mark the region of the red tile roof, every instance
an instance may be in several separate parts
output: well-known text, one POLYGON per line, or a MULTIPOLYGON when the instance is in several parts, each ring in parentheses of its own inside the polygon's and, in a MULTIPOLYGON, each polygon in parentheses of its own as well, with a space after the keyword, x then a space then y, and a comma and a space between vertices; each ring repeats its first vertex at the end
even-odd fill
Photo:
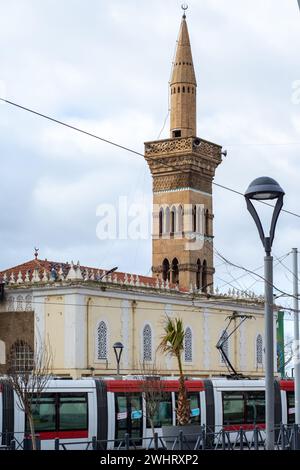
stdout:
MULTIPOLYGON (((62 269, 64 277, 66 277, 72 265, 69 263, 64 263, 38 259, 33 259, 22 264, 3 270, 0 274, 0 281, 5 277, 7 282, 10 282, 13 276, 16 283, 17 283, 19 277, 19 282, 25 282, 26 275, 28 276, 28 280, 32 280, 34 272, 38 273, 41 279, 46 272, 47 277, 50 278, 50 274, 53 268, 57 274, 59 270, 62 269)), ((153 277, 126 273, 116 271, 112 275, 115 283, 124 283, 127 277, 128 285, 133 280, 135 285, 138 276, 139 284, 143 284, 148 287, 157 287, 157 279, 153 277)), ((88 267, 79 265, 82 276, 86 279, 87 274, 89 275, 89 279, 94 276, 94 280, 97 281, 99 277, 104 276, 106 271, 102 269, 88 267)), ((170 289, 174 289, 178 286, 170 283, 169 286, 170 289)), ((161 280, 160 282, 160 288, 165 288, 161 280)), ((187 290, 180 288, 180 292, 187 292, 187 290)), ((74 268, 77 269, 78 264, 73 264, 74 268)))

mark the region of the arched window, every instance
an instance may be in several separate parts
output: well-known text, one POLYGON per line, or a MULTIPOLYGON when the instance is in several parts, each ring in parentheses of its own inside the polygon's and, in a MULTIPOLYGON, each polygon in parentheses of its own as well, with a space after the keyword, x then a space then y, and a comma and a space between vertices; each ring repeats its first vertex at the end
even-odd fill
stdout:
POLYGON ((188 87, 188 93, 190 93, 190 87, 188 87))
POLYGON ((17 298, 17 311, 22 311, 23 309, 23 299, 22 295, 18 295, 17 298))
POLYGON ((263 344, 262 335, 260 334, 258 334, 256 338, 256 364, 261 366, 263 363, 263 344))
POLYGON ((173 93, 174 94, 176 94, 176 88, 174 86, 173 93))
POLYGON ((34 354, 32 349, 26 342, 22 340, 17 340, 12 346, 10 351, 9 368, 13 372, 24 372, 32 370, 34 366, 34 354))
POLYGON ((185 86, 183 86, 182 92, 185 93, 185 86))
POLYGON ((172 235, 173 236, 176 230, 176 209, 174 207, 171 209, 170 218, 170 235, 172 235))
POLYGON ((98 326, 97 331, 97 359, 100 360, 107 360, 107 327, 105 322, 101 321, 98 326))
POLYGON ((165 258, 162 265, 163 272, 162 273, 164 282, 165 281, 170 281, 170 264, 168 260, 166 259, 165 258))
POLYGON ((193 206, 192 213, 192 229, 193 233, 196 233, 197 229, 197 213, 196 206, 193 206))
POLYGON ((163 230, 163 209, 161 208, 159 212, 159 236, 162 236, 163 230))
MULTIPOLYGON (((229 357, 229 346, 228 333, 224 330, 223 329, 221 336, 222 341, 224 341, 223 347, 222 348, 227 357, 229 357)), ((225 363, 225 361, 222 355, 221 356, 221 362, 224 363, 225 363)))
POLYGON ((168 206, 165 210, 165 216, 164 229, 164 233, 168 234, 169 232, 170 234, 170 210, 168 206))
POLYGON ((198 290, 200 290, 201 284, 201 262, 199 258, 197 261, 197 265, 196 282, 196 286, 198 290))
POLYGON ((180 93, 180 87, 178 87, 177 92, 180 93))
POLYGON ((204 230, 204 212, 202 206, 203 205, 199 205, 197 209, 197 233, 201 235, 205 235, 204 230))
POLYGON ((192 354, 192 332, 190 327, 187 327, 185 331, 184 344, 184 358, 185 362, 192 362, 193 359, 192 354))
POLYGON ((207 264, 206 260, 203 261, 202 272, 202 292, 207 292, 207 264))
POLYGON ((143 361, 151 361, 152 359, 152 332, 151 328, 149 324, 146 324, 143 329, 143 361))
POLYGON ((27 311, 31 311, 32 309, 32 297, 29 293, 27 296, 26 294, 25 301, 25 310, 27 311))
POLYGON ((172 262, 172 283, 175 284, 179 283, 179 274, 178 259, 176 258, 174 258, 172 262))
POLYGON ((177 222, 178 228, 178 232, 182 233, 183 231, 183 209, 181 205, 178 208, 178 214, 177 218, 178 224, 177 222))
POLYGON ((205 235, 208 236, 209 236, 210 232, 209 227, 209 212, 207 209, 205 212, 205 235))

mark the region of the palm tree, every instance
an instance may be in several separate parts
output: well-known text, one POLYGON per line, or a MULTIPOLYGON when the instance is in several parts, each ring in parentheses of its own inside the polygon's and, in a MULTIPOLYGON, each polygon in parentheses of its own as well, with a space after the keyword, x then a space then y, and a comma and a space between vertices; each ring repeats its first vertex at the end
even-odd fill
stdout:
POLYGON ((182 321, 180 318, 171 319, 168 316, 164 326, 164 334, 158 347, 164 354, 169 354, 177 359, 179 371, 179 387, 177 407, 176 412, 178 425, 187 425, 190 421, 190 409, 186 391, 184 374, 183 373, 181 355, 184 349, 184 343, 185 333, 182 321))

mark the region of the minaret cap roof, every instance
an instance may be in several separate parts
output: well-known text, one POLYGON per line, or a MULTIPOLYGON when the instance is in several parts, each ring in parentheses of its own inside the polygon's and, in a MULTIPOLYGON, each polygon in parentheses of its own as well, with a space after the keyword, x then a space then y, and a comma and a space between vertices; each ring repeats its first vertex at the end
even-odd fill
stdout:
POLYGON ((177 45, 175 60, 173 65, 173 69, 171 81, 171 85, 177 83, 187 83, 197 85, 193 62, 190 42, 186 19, 185 20, 185 14, 182 19, 177 45))

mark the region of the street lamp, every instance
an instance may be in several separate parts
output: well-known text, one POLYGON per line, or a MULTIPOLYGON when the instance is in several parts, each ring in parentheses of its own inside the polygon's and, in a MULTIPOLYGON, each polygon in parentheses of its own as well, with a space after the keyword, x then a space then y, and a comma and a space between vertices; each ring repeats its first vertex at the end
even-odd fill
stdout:
POLYGON ((265 296, 265 331, 264 335, 265 339, 265 387, 266 391, 265 396, 266 408, 266 450, 274 450, 274 362, 273 303, 273 258, 271 255, 271 251, 274 238, 276 225, 283 203, 284 192, 280 186, 274 179, 267 177, 261 177, 254 180, 249 186, 245 194, 247 208, 255 222, 266 254, 264 260, 265 296), (265 201, 276 200, 271 223, 270 231, 268 236, 265 235, 260 219, 254 206, 251 200, 265 201))
POLYGON ((124 347, 122 343, 120 342, 116 342, 115 344, 114 342, 113 348, 115 353, 117 364, 117 374, 119 377, 120 373, 120 361, 122 353, 124 347))

